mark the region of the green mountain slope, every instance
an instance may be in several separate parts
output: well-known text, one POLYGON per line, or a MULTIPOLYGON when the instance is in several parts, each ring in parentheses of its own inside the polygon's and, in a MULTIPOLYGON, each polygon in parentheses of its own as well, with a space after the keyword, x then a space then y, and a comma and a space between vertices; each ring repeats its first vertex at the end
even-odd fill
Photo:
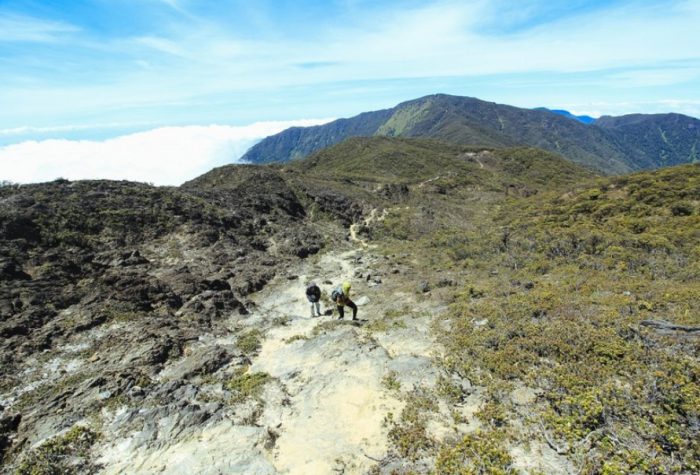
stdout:
MULTIPOLYGON (((687 165, 604 179, 545 151, 520 148, 488 150, 419 139, 355 138, 280 168, 305 187, 328 187, 382 209, 382 218, 366 225, 363 234, 389 258, 410 265, 411 271, 391 279, 405 279, 404 288, 433 287, 428 298, 449 301, 448 317, 437 331, 446 349, 442 362, 446 375, 457 375, 484 391, 485 400, 473 416, 481 424, 480 429, 457 440, 438 443, 421 427, 421 418, 402 417, 390 423, 397 452, 408 454, 401 464, 410 470, 418 457, 434 458, 438 473, 452 473, 455 468, 478 462, 493 470, 511 466, 514 446, 541 442, 582 473, 695 473, 700 449, 697 421, 700 399, 697 337, 647 326, 648 321, 661 320, 692 328, 699 328, 700 252, 699 165, 687 165)), ((439 390, 460 407, 473 395, 474 389, 465 389, 445 378, 439 390)))
POLYGON ((439 393, 461 408, 476 390, 453 384, 456 375, 483 391, 484 401, 472 417, 480 422, 480 429, 456 440, 437 443, 421 424, 425 418, 402 416, 390 423, 396 452, 406 454, 401 466, 420 472, 416 458, 434 458, 438 473, 449 473, 471 463, 483 463, 485 471, 512 467, 515 447, 539 442, 567 460, 581 473, 695 473, 700 449, 697 421, 700 396, 697 336, 647 327, 649 321, 664 320, 676 325, 698 328, 700 281, 700 165, 686 165, 610 178, 596 177, 580 167, 542 150, 517 148, 489 150, 443 144, 425 139, 353 138, 281 169, 311 188, 334 185, 341 192, 383 208, 382 218, 367 224, 363 234, 389 258, 410 265, 410 271, 390 279, 405 279, 404 289, 418 288, 418 282, 426 281, 430 300, 444 298, 450 307, 437 332, 446 350, 441 361, 448 378, 442 380, 439 393), (405 186, 401 192, 385 193, 391 184, 405 186))
MULTIPOLYGON (((699 120, 683 116, 685 123, 670 123, 664 126, 665 134, 650 137, 649 142, 635 142, 634 138, 626 139, 626 132, 609 127, 587 125, 548 111, 524 109, 483 101, 473 98, 438 94, 403 103, 391 109, 363 114, 316 127, 290 129, 265 139, 253 147, 244 155, 243 160, 253 163, 282 162, 303 157, 352 136, 369 135, 433 138, 452 143, 487 147, 532 146, 559 153, 578 164, 612 174, 687 162, 693 154, 687 152, 687 143, 694 144, 700 136, 699 120), (663 156, 657 154, 659 140, 669 142, 663 156), (676 127, 686 127, 685 132, 677 131, 676 127)), ((651 116, 649 124, 666 118, 651 116)))
MULTIPOLYGON (((571 461, 577 473, 696 473, 699 459, 700 373, 697 336, 681 331, 665 331, 649 326, 649 321, 661 320, 691 328, 700 328, 700 265, 700 165, 686 165, 619 177, 586 180, 564 189, 544 191, 532 196, 493 194, 472 188, 450 196, 412 187, 421 196, 393 208, 369 234, 388 256, 410 256, 418 279, 429 283, 433 297, 442 293, 450 303, 449 315, 439 332, 446 347, 443 359, 446 375, 458 375, 485 391, 485 401, 472 416, 481 423, 479 430, 453 441, 437 445, 415 422, 407 420, 398 425, 403 436, 396 443, 420 448, 420 455, 434 454, 438 473, 456 473, 459 467, 482 463, 486 474, 514 466, 514 447, 539 443, 571 461)), ((447 378, 442 389, 459 407, 474 397, 474 389, 464 389, 447 378)))
POLYGON ((679 114, 656 114, 650 115, 636 114, 617 117, 603 116, 594 123, 608 132, 613 140, 617 142, 622 149, 629 150, 641 167, 646 169, 690 163, 694 163, 700 160, 700 122, 696 119, 679 114))
POLYGON ((364 113, 350 119, 339 119, 323 126, 301 127, 294 127, 287 129, 280 133, 269 137, 249 150, 245 156, 245 161, 258 164, 291 160, 303 158, 318 150, 337 143, 349 137, 356 136, 372 136, 380 126, 392 116, 393 109, 378 111, 364 113))
POLYGON ((450 144, 429 139, 378 137, 355 137, 316 153, 307 159, 290 164, 291 168, 297 169, 309 176, 371 182, 411 184, 423 183, 427 180, 450 179, 496 188, 515 183, 532 186, 549 187, 565 184, 572 184, 579 180, 593 177, 593 173, 556 155, 540 149, 520 147, 494 149, 450 144))

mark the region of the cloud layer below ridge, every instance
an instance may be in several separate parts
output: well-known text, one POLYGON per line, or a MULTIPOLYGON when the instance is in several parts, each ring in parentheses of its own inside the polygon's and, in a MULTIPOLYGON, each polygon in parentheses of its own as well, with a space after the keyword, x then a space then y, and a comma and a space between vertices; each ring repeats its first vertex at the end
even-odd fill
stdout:
POLYGON ((210 125, 204 126, 163 127, 99 141, 55 139, 36 141, 28 141, 0 147, 0 179, 20 183, 51 181, 59 177, 72 180, 85 179, 123 179, 165 185, 179 185, 217 166, 238 162, 240 158, 247 149, 262 138, 279 132, 291 126, 307 126, 325 123, 330 119, 310 119, 293 121, 260 122, 245 126, 210 125))

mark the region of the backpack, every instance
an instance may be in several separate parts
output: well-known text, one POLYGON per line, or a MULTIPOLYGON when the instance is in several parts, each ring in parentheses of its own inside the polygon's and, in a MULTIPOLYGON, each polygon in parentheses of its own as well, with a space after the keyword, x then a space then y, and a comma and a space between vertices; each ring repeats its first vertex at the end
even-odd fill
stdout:
POLYGON ((333 290, 331 294, 331 299, 334 301, 332 302, 337 302, 343 295, 342 290, 339 289, 341 288, 337 288, 333 290))
POLYGON ((307 287, 306 291, 306 295, 310 302, 316 302, 320 299, 321 293, 320 289, 317 285, 313 284, 307 287))

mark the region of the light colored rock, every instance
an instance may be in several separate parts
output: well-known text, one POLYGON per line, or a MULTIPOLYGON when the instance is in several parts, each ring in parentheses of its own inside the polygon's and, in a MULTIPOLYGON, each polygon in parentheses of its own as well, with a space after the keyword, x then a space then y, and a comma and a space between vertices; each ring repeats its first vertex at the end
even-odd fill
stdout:
POLYGON ((155 451, 141 450, 131 451, 132 440, 128 438, 106 448, 99 461, 106 467, 101 473, 106 474, 120 474, 149 475, 154 473, 181 474, 217 475, 221 473, 263 475, 278 473, 264 454, 262 449, 268 436, 264 428, 245 426, 234 426, 228 420, 206 428, 184 439, 155 451))
POLYGON ((374 335, 379 344, 387 350, 392 357, 397 357, 400 355, 412 355, 430 357, 434 354, 436 347, 431 337, 430 322, 430 318, 426 317, 418 318, 403 318, 404 327, 391 328, 388 332, 381 332, 374 335))
POLYGON ((564 457, 558 454, 546 444, 532 439, 527 446, 517 446, 511 447, 509 451, 513 461, 513 466, 518 472, 527 473, 539 472, 554 475, 567 475, 577 473, 573 464, 564 457))
POLYGON ((431 387, 435 386, 439 374, 433 362, 427 357, 406 354, 395 356, 387 365, 388 370, 396 372, 396 379, 400 382, 402 391, 409 391, 418 386, 431 387))
POLYGON ((267 405, 262 421, 280 434, 273 452, 275 467, 282 473, 298 474, 317 473, 332 473, 339 459, 344 461, 344 469, 350 473, 363 473, 373 465, 370 459, 356 456, 364 451, 375 454, 384 454, 386 450, 386 429, 381 423, 387 412, 400 410, 401 402, 386 393, 381 383, 389 358, 387 353, 369 342, 360 342, 355 327, 339 325, 336 329, 310 340, 296 342, 283 346, 268 340, 250 370, 265 372, 282 381, 289 395, 289 403, 286 407, 278 402, 267 405))
MULTIPOLYGON (((387 453, 387 429, 382 423, 387 412, 399 412, 402 406, 401 402, 384 388, 381 382, 391 361, 389 354, 372 340, 365 338, 362 330, 353 326, 337 324, 314 336, 313 328, 329 319, 298 319, 287 327, 275 328, 269 331, 260 352, 249 370, 269 373, 281 383, 280 389, 268 384, 264 396, 266 407, 259 421, 278 437, 272 452, 273 465, 281 473, 295 474, 330 473, 340 470, 346 473, 365 473, 376 463, 361 454, 366 453, 381 458, 387 453), (311 337, 289 343, 285 339, 299 334, 311 337)), ((324 268, 340 268, 342 273, 331 278, 340 282, 351 274, 351 266, 342 259, 322 266, 324 268)), ((286 301, 287 308, 295 308, 294 301, 286 301)), ((368 303, 360 298, 355 303, 368 303)), ((278 296, 276 301, 281 303, 282 297, 278 296)))
POLYGON ((510 396, 513 403, 520 406, 524 406, 532 404, 536 400, 537 394, 534 389, 523 386, 519 386, 511 392, 510 396))

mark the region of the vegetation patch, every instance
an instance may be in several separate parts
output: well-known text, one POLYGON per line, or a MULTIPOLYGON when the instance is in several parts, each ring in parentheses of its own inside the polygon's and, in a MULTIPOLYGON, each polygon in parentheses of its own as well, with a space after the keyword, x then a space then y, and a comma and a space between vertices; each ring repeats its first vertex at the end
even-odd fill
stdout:
MULTIPOLYGON (((467 289, 459 294, 451 308, 452 326, 443 338, 448 350, 447 367, 496 392, 496 386, 519 380, 542 391, 542 403, 531 408, 542 438, 576 462, 583 473, 692 473, 700 470, 700 435, 696 422, 700 416, 700 369, 697 339, 649 330, 639 324, 646 319, 660 319, 687 325, 698 325, 700 285, 700 272, 695 255, 700 229, 697 205, 700 195, 700 167, 688 166, 604 180, 563 193, 552 193, 538 198, 515 200, 502 209, 490 229, 466 243, 474 250, 452 256, 475 273, 480 290, 478 294, 467 289), (677 202, 686 203, 682 211, 674 208, 677 202), (475 326, 475 321, 488 321, 487 325, 475 326)), ((506 430, 508 419, 517 417, 511 408, 495 398, 476 415, 494 430, 506 430)))
POLYGON ((261 344, 262 332, 257 329, 253 329, 244 334, 239 337, 237 341, 237 345, 244 353, 249 354, 257 352, 260 348, 261 344))
POLYGON ((261 372, 255 373, 247 373, 248 368, 244 367, 237 375, 225 384, 225 388, 233 392, 233 402, 241 402, 247 399, 254 398, 259 398, 262 392, 264 385, 272 379, 269 374, 261 372))
POLYGON ((382 386, 391 391, 401 391, 401 384, 398 378, 398 373, 392 370, 387 373, 382 379, 382 386))
POLYGON ((388 435, 390 443, 400 456, 411 461, 415 461, 429 453, 435 446, 435 442, 427 431, 427 424, 431 413, 437 411, 437 405, 433 396, 422 391, 415 391, 406 395, 406 403, 397 421, 391 415, 387 421, 390 426, 388 435))
POLYGON ((75 426, 64 434, 48 440, 38 447, 27 452, 22 459, 16 469, 16 475, 46 475, 92 473, 99 468, 91 462, 90 449, 98 438, 97 434, 89 428, 81 426, 75 426))
MULTIPOLYGON (((411 263, 426 279, 449 270, 450 275, 462 276, 451 297, 448 325, 437 331, 446 351, 442 360, 446 374, 456 374, 485 390, 486 401, 476 414, 484 431, 466 438, 462 446, 448 444, 438 450, 442 473, 510 473, 508 446, 526 443, 535 434, 583 473, 695 473, 700 471, 700 412, 700 339, 682 332, 662 332, 641 324, 646 320, 662 320, 679 325, 700 327, 700 166, 690 165, 612 178, 577 179, 578 183, 547 183, 547 174, 534 156, 492 166, 519 168, 537 180, 538 186, 491 179, 492 188, 471 189, 464 182, 452 188, 413 188, 416 193, 371 232, 386 256, 410 256, 411 263), (517 383, 533 389, 538 396, 522 407, 510 401, 510 394, 517 383)), ((408 459, 429 451, 422 442, 420 421, 409 423, 400 419, 393 422, 392 441, 408 459)), ((467 396, 463 389, 445 379, 438 381, 437 394, 456 404, 467 396)), ((495 162, 483 161, 486 169, 495 162)))
POLYGON ((28 392, 22 394, 16 403, 15 408, 21 411, 41 403, 47 399, 54 397, 58 394, 71 392, 84 381, 91 377, 89 373, 79 372, 54 381, 42 384, 28 392))
POLYGON ((513 459, 508 453, 505 435, 497 430, 466 435, 462 440, 453 445, 445 445, 441 447, 436 459, 436 474, 447 475, 513 475, 520 473, 513 468, 513 459))
POLYGON ((288 338, 283 341, 288 344, 292 343, 296 341, 305 341, 309 339, 309 337, 305 335, 301 334, 299 334, 288 338))
POLYGON ((315 337, 337 328, 339 322, 336 320, 329 320, 331 321, 326 321, 318 324, 313 328, 312 332, 312 336, 315 337))

